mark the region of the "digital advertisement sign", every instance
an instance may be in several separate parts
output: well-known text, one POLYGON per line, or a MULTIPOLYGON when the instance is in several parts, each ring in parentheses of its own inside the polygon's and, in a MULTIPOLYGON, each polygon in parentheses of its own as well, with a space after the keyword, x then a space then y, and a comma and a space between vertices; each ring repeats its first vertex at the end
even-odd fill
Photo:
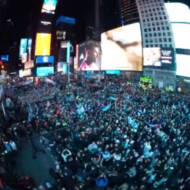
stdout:
POLYGON ((56 21, 56 25, 60 24, 61 23, 69 24, 74 25, 76 24, 76 19, 71 17, 63 16, 59 16, 57 20, 56 21))
POLYGON ((45 77, 51 75, 55 74, 54 73, 54 67, 53 66, 51 67, 37 67, 36 70, 36 75, 39 77, 45 77))
POLYGON ((35 50, 35 56, 48 56, 50 55, 51 45, 51 34, 47 33, 37 33, 36 41, 35 50))
POLYGON ((37 56, 36 59, 36 64, 54 64, 54 56, 37 56))
POLYGON ((190 24, 184 23, 172 23, 172 27, 174 38, 175 47, 177 48, 186 49, 190 49, 190 24))
POLYGON ((160 48, 143 48, 143 54, 144 62, 144 66, 161 66, 161 60, 160 62, 161 56, 161 52, 160 48))
POLYGON ((164 64, 171 64, 169 65, 174 64, 174 50, 170 48, 161 48, 161 63, 164 64))
POLYGON ((178 76, 189 77, 190 77, 190 55, 177 54, 176 56, 177 68, 176 73, 178 76))
POLYGON ((46 13, 53 14, 55 13, 56 5, 57 7, 57 0, 44 0, 44 1, 42 9, 42 13, 46 13))
POLYGON ((78 70, 85 71, 96 71, 101 69, 101 48, 99 42, 93 41, 89 41, 79 45, 78 48, 78 70))
POLYGON ((20 60, 21 58, 21 63, 25 64, 25 63, 31 59, 32 42, 32 39, 28 38, 22 38, 20 42, 19 54, 20 60))
POLYGON ((9 60, 9 55, 1 55, 0 58, 1 61, 4 62, 8 62, 9 60))
POLYGON ((108 75, 120 75, 121 73, 121 71, 119 70, 109 70, 111 71, 106 71, 104 72, 108 75))
POLYGON ((185 22, 183 23, 188 22, 186 23, 190 22, 190 9, 186 4, 180 3, 165 3, 165 5, 168 15, 170 23, 171 22, 185 22))
POLYGON ((123 70, 138 71, 142 71, 143 58, 142 47, 141 31, 139 23, 135 23, 133 24, 132 24, 117 28, 106 32, 101 35, 102 60, 101 69, 104 70, 123 70))
POLYGON ((57 67, 57 72, 62 72, 64 74, 68 73, 67 72, 67 63, 63 62, 58 62, 57 67))
POLYGON ((32 73, 31 69, 27 69, 23 70, 19 70, 19 77, 22 77, 20 78, 30 76, 32 75, 32 73))
POLYGON ((22 39, 21 38, 20 45, 19 57, 21 58, 21 62, 24 63, 27 61, 27 47, 28 39, 26 38, 22 39))

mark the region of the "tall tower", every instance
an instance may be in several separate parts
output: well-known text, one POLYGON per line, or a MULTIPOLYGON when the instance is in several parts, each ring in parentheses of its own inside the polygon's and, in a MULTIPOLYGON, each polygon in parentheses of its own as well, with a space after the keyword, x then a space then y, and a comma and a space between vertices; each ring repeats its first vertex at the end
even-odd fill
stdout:
POLYGON ((119 13, 120 19, 120 24, 122 25, 131 24, 129 23, 139 22, 139 15, 136 2, 135 0, 118 0, 119 13))

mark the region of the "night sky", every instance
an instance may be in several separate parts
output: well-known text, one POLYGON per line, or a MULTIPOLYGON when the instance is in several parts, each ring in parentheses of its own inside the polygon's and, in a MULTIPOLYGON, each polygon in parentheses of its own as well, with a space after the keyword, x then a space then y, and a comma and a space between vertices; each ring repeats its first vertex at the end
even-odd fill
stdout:
MULTIPOLYGON (((40 11, 42 4, 43 0, 7 0, 7 7, 3 8, 3 13, 1 17, 0 28, 0 51, 3 50, 3 51, 8 47, 13 47, 17 41, 22 37, 30 35, 33 35, 39 21, 40 11)), ((85 26, 91 23, 93 24, 93 0, 59 0, 60 5, 58 11, 60 14, 68 16, 75 17, 77 20, 78 26, 77 24, 78 36, 79 40, 83 40, 84 36, 85 26)), ((190 0, 182 0, 179 2, 184 2, 190 6, 190 0)), ((2 1, 6 1, 6 0, 0 0, 0 4, 2 1)), ((177 2, 173 0, 169 2, 177 2)))

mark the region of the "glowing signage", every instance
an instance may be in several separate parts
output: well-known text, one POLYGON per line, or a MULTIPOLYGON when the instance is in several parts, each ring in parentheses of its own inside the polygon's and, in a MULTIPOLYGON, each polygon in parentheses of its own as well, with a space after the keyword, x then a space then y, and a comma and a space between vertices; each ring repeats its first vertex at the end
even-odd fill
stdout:
POLYGON ((35 56, 46 56, 50 55, 51 39, 51 34, 45 33, 37 33, 36 41, 35 52, 35 56))
POLYGON ((54 62, 54 56, 37 56, 36 59, 36 64, 44 64, 49 63, 53 64, 54 62))
POLYGON ((105 32, 101 35, 102 60, 101 69, 104 70, 125 70, 138 71, 142 71, 142 57, 143 59, 142 50, 142 42, 140 24, 138 23, 134 23, 105 32))
POLYGON ((47 76, 55 74, 54 73, 54 67, 37 67, 36 70, 36 75, 40 77, 44 77, 47 76))
POLYGON ((57 4, 57 0, 44 0, 44 1, 42 9, 42 13, 47 13, 54 14, 55 12, 55 11, 57 4))

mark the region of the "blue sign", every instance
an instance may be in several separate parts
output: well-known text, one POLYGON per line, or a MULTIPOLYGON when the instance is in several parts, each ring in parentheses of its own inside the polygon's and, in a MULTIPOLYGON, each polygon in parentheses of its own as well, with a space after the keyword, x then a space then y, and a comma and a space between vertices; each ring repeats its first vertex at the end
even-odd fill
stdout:
POLYGON ((57 25, 60 23, 64 23, 74 25, 76 24, 76 19, 74 18, 64 16, 60 16, 60 18, 59 16, 56 22, 56 26, 57 25))
POLYGON ((8 62, 9 60, 9 55, 1 55, 0 60, 4 62, 8 62))
POLYGON ((36 70, 36 75, 39 77, 45 77, 51 75, 55 74, 54 73, 54 67, 37 67, 36 70))
POLYGON ((120 75, 121 73, 121 71, 117 70, 110 70, 106 71, 106 74, 115 75, 120 75))
POLYGON ((36 64, 45 64, 49 63, 53 64, 54 62, 54 56, 37 56, 36 59, 36 64))

